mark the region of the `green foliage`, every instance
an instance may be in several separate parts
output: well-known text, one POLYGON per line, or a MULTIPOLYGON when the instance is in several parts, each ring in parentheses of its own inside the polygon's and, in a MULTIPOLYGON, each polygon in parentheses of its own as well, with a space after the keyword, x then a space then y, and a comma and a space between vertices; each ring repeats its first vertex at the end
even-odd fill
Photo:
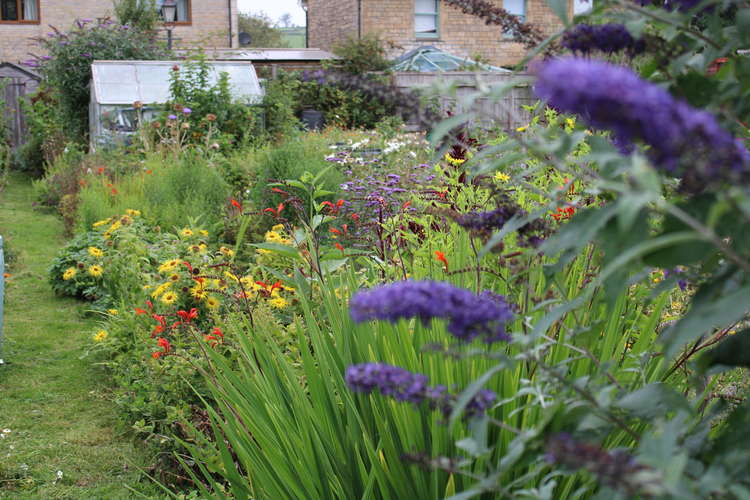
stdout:
POLYGON ((368 72, 377 72, 389 70, 391 62, 387 57, 388 48, 395 48, 376 34, 368 33, 359 38, 350 37, 334 45, 333 52, 339 58, 324 62, 326 68, 354 75, 362 75, 368 72))
POLYGON ((155 30, 160 20, 159 14, 155 0, 116 0, 114 4, 114 12, 120 25, 126 25, 143 32, 149 32, 155 30))
POLYGON ((281 31, 276 27, 271 19, 265 14, 261 12, 257 14, 240 12, 238 22, 240 32, 244 32, 250 35, 250 43, 246 46, 251 47, 274 48, 283 48, 288 46, 283 40, 281 31))
POLYGON ((48 56, 29 63, 37 67, 54 93, 60 108, 60 116, 63 121, 65 134, 71 140, 84 143, 88 133, 89 84, 91 77, 90 65, 93 60, 127 60, 131 59, 144 60, 161 59, 167 57, 167 52, 151 33, 118 24, 108 19, 101 19, 93 23, 79 19, 72 28, 66 32, 54 29, 54 36, 38 38, 40 46, 48 56))
POLYGON ((211 83, 210 73, 211 67, 203 55, 199 55, 197 59, 188 61, 180 67, 175 66, 170 73, 170 101, 166 103, 165 110, 159 120, 142 126, 141 135, 150 136, 150 141, 176 151, 189 146, 195 146, 206 152, 213 150, 226 150, 238 148, 253 140, 257 140, 261 133, 258 112, 249 103, 235 101, 231 94, 228 73, 220 73, 217 83, 211 83))
POLYGON ((183 226, 188 219, 200 220, 206 227, 215 226, 219 221, 230 194, 228 186, 211 161, 196 153, 186 153, 177 161, 157 155, 148 155, 140 171, 129 175, 114 174, 112 178, 93 172, 86 179, 86 186, 80 191, 77 212, 78 228, 88 228, 96 221, 124 213, 128 208, 144 211, 153 223, 167 229, 183 226))

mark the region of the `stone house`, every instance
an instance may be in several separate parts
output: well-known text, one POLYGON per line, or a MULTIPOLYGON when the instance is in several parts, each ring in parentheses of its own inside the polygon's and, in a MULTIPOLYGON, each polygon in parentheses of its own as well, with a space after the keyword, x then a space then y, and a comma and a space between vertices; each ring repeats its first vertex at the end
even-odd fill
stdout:
MULTIPOLYGON (((49 26, 54 26, 63 31, 68 30, 77 19, 95 19, 113 16, 113 0, 0 0, 0 61, 17 62, 29 59, 31 53, 39 54, 39 49, 32 38, 44 36, 50 31, 49 26)), ((230 48, 239 46, 237 38, 238 14, 237 0, 177 0, 177 20, 173 31, 175 47, 200 44, 208 48, 230 48)), ((161 5, 164 0, 156 0, 157 5, 161 5)))
MULTIPOLYGON (((378 34, 384 39, 395 43, 399 48, 393 50, 390 55, 394 57, 422 45, 430 45, 458 56, 473 58, 478 56, 495 66, 511 66, 521 61, 525 53, 523 46, 515 42, 497 26, 487 25, 479 18, 466 14, 438 0, 306 0, 308 23, 308 46, 331 50, 335 44, 350 37, 359 38, 366 34, 378 34)), ((546 0, 488 0, 496 5, 540 27, 545 34, 551 34, 562 28, 562 23, 549 7, 546 0)), ((570 15, 584 12, 592 5, 586 0, 568 0, 570 15)))

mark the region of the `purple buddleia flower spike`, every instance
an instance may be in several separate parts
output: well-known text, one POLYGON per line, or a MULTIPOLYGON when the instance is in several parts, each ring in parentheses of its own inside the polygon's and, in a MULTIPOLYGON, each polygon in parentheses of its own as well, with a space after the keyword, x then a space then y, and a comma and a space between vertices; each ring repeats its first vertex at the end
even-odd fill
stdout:
MULTIPOLYGON (((391 397, 400 402, 407 402, 417 405, 425 402, 432 409, 441 411, 445 417, 450 416, 457 399, 456 395, 450 393, 444 385, 428 386, 428 379, 425 375, 412 373, 400 367, 381 363, 363 363, 347 367, 344 380, 352 391, 368 394, 376 390, 385 396, 391 397)), ((467 404, 465 408, 466 417, 475 417, 483 415, 494 403, 497 397, 494 392, 486 389, 480 389, 467 404)))
POLYGON ((379 286, 371 289, 357 292, 350 300, 350 314, 355 323, 371 320, 386 320, 394 323, 400 319, 417 318, 427 326, 433 318, 445 319, 448 323, 448 331, 460 340, 468 342, 479 336, 487 343, 510 339, 505 330, 505 324, 513 318, 511 307, 503 297, 486 291, 477 295, 468 290, 456 287, 448 283, 431 281, 415 281, 407 280, 379 286))
POLYGON ((599 25, 578 24, 566 32, 563 36, 561 45, 575 53, 586 55, 597 51, 609 54, 625 51, 631 57, 645 51, 645 45, 644 40, 635 40, 622 24, 611 23, 599 25))
POLYGON ((534 90, 537 96, 559 111, 578 114, 592 127, 611 131, 616 142, 624 144, 640 141, 649 146, 647 153, 653 163, 673 176, 682 177, 682 191, 697 192, 718 181, 735 182, 747 182, 750 178, 750 156, 742 144, 719 125, 714 116, 675 98, 661 87, 643 80, 628 68, 593 60, 565 57, 546 62, 540 69, 534 90))

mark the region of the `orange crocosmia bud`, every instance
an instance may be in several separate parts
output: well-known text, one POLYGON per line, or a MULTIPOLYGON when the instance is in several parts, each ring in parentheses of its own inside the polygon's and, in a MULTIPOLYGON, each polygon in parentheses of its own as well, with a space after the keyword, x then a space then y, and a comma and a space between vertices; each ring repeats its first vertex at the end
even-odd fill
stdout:
POLYGON ((330 232, 333 234, 338 235, 342 234, 341 231, 335 228, 330 228, 329 231, 330 232))
POLYGON ((154 353, 153 351, 151 355, 153 359, 158 359, 161 357, 162 353, 161 351, 155 351, 154 353))
POLYGON ((344 255, 344 248, 340 243, 336 243, 335 246, 337 249, 341 251, 342 255, 344 255))
POLYGON ((139 308, 135 308, 135 313, 136 315, 140 315, 147 314, 147 311, 143 309, 139 308))
POLYGON ((447 273, 449 269, 448 261, 446 257, 445 256, 444 252, 439 251, 435 251, 436 260, 440 261, 444 265, 444 269, 447 273))
POLYGON ((240 203, 236 200, 233 197, 231 200, 232 207, 233 206, 238 209, 240 209, 242 208, 240 203))

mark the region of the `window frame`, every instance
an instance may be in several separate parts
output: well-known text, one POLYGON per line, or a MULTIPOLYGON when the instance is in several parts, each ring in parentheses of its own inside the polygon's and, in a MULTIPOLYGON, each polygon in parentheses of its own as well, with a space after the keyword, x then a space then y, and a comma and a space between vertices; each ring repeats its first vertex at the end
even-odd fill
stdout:
MULTIPOLYGON (((526 23, 528 19, 528 0, 522 0, 523 4, 523 15, 514 14, 506 9, 505 4, 505 0, 503 0, 502 8, 509 13, 517 16, 522 18, 523 22, 526 23)), ((502 38, 505 42, 513 38, 513 34, 507 31, 503 31, 502 34, 502 38)))
POLYGON ((415 38, 419 40, 436 40, 440 38, 441 31, 440 28, 440 0, 434 0, 435 4, 435 12, 416 12, 417 2, 418 1, 414 0, 414 28, 415 38), (417 16, 429 16, 427 15, 434 16, 435 22, 435 33, 420 33, 416 31, 416 22, 417 16))
MULTIPOLYGON (((41 0, 31 0, 36 2, 37 12, 37 20, 27 20, 23 19, 13 20, 4 20, 0 19, 0 24, 9 24, 32 25, 36 25, 40 24, 41 16, 41 0)), ((23 0, 16 0, 17 12, 19 13, 19 17, 23 17, 23 0)))
MULTIPOLYGON (((172 23, 168 23, 172 26, 188 26, 192 25, 192 0, 185 0, 187 7, 187 13, 188 17, 186 21, 176 21, 172 23)), ((159 16, 161 16, 161 8, 158 9, 159 13, 159 16)))

